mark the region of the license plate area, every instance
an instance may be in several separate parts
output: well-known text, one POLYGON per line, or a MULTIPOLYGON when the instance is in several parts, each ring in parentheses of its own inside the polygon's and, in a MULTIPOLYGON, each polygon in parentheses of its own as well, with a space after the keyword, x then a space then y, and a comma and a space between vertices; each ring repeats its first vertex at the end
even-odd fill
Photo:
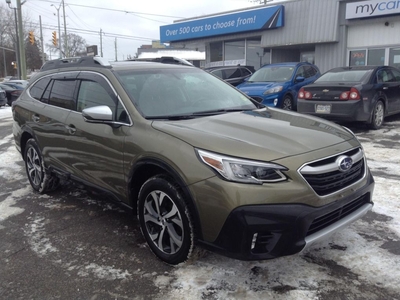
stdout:
POLYGON ((333 107, 329 104, 325 105, 317 104, 315 107, 315 112, 317 113, 326 114, 330 114, 331 112, 331 107, 333 107))

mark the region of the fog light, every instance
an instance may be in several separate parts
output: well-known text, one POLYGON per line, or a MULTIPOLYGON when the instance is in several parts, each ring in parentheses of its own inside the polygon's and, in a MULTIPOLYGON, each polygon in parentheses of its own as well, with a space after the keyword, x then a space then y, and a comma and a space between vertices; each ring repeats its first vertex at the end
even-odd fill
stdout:
POLYGON ((273 104, 274 102, 274 106, 277 106, 278 104, 278 100, 279 99, 275 98, 273 104))
POLYGON ((258 233, 255 233, 253 236, 252 240, 251 249, 254 249, 255 247, 255 246, 257 239, 258 233))

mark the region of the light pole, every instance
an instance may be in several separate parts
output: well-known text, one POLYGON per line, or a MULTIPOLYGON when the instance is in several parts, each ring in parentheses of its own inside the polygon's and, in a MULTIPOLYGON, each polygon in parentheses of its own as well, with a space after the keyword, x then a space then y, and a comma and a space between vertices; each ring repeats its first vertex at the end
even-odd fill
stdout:
POLYGON ((17 10, 18 9, 11 6, 11 0, 6 0, 7 5, 8 3, 9 8, 14 10, 15 25, 16 35, 16 53, 17 71, 17 75, 18 79, 21 79, 21 74, 20 69, 21 71, 20 56, 20 47, 19 40, 18 27, 17 10))
POLYGON ((58 23, 58 34, 59 38, 58 36, 59 42, 58 41, 59 53, 59 58, 62 58, 61 42, 60 25, 60 20, 59 11, 61 7, 61 3, 60 6, 58 8, 53 4, 50 5, 54 7, 55 7, 57 11, 58 23))

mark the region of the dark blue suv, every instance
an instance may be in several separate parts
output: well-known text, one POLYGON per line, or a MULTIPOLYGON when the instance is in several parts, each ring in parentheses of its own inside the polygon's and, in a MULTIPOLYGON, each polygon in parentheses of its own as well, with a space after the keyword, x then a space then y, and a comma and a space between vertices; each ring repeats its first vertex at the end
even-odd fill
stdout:
POLYGON ((267 106, 282 108, 288 110, 296 110, 297 106, 297 94, 300 88, 315 81, 320 75, 320 71, 315 65, 305 62, 294 62, 290 63, 281 63, 265 65, 258 70, 243 83, 237 86, 237 88, 255 100, 267 106))

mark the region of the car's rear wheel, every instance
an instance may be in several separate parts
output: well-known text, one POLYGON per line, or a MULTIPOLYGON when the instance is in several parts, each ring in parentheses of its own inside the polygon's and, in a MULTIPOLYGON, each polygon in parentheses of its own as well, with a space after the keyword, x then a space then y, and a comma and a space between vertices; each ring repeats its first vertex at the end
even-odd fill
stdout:
POLYGON ((34 190, 40 193, 44 193, 53 190, 58 187, 59 183, 59 179, 48 172, 45 169, 42 155, 36 142, 34 139, 30 139, 26 142, 24 156, 26 170, 29 181, 34 190))
POLYGON ((378 129, 382 126, 384 119, 384 112, 385 108, 383 102, 380 100, 378 100, 374 107, 373 111, 372 112, 371 122, 368 124, 371 129, 378 129))
POLYGON ((138 217, 142 233, 154 254, 163 261, 169 264, 175 265, 188 260, 193 251, 194 245, 194 233, 188 208, 179 190, 170 179, 162 175, 158 175, 151 178, 144 183, 140 190, 138 200, 138 217))
POLYGON ((285 95, 282 102, 282 109, 287 110, 293 110, 294 108, 293 104, 293 100, 291 96, 289 95, 285 95))

